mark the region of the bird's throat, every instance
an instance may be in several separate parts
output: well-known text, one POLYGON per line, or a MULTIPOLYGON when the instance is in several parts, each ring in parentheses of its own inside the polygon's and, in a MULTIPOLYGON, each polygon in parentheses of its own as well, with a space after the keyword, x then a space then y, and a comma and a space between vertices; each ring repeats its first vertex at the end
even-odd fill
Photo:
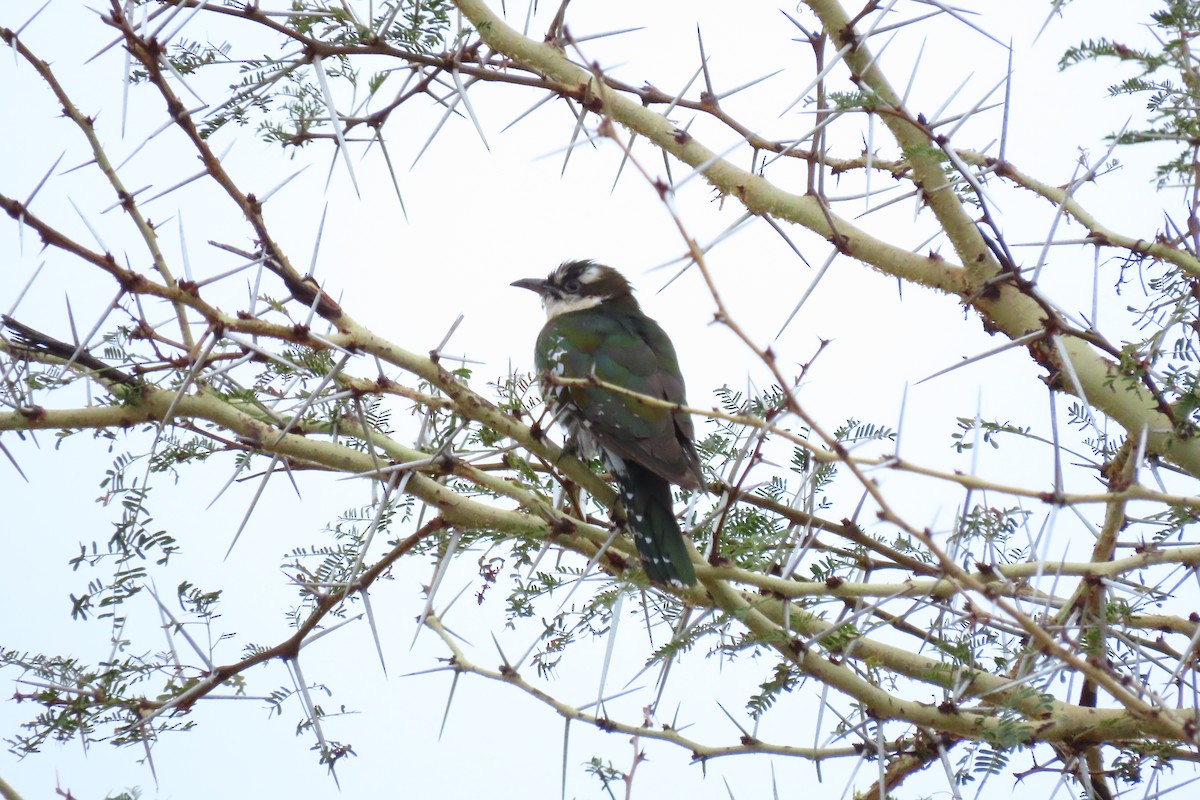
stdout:
POLYGON ((543 303, 548 319, 553 319, 562 314, 592 308, 602 303, 605 298, 598 296, 575 296, 564 298, 558 298, 547 294, 543 299, 543 303))

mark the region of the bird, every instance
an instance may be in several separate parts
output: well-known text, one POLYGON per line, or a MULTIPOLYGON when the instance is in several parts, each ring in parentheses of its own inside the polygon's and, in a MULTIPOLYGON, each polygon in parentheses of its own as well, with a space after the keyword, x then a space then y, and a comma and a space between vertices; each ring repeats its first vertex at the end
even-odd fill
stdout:
POLYGON ((587 259, 563 262, 545 278, 520 279, 510 285, 538 293, 548 318, 536 341, 535 359, 544 398, 554 417, 568 432, 568 444, 585 457, 601 456, 618 484, 620 501, 646 575, 654 583, 678 587, 694 586, 696 582, 695 570, 673 509, 672 484, 688 490, 702 490, 706 484, 695 444, 693 420, 681 407, 686 404, 684 383, 673 344, 659 324, 642 312, 629 281, 617 269, 587 259), (661 400, 670 405, 651 404, 601 386, 600 382, 661 400), (596 385, 562 385, 555 378, 588 379, 593 375, 596 385))

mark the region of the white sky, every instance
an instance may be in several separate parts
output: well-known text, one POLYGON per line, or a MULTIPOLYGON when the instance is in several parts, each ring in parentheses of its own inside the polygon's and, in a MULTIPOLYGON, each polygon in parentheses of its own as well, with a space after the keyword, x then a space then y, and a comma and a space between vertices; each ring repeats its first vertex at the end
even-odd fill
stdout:
MULTIPOLYGON (((709 404, 718 385, 762 384, 764 372, 726 329, 711 324, 712 302, 694 271, 658 293, 674 270, 650 271, 684 249, 655 193, 629 169, 610 194, 619 153, 610 143, 577 149, 560 177, 572 118, 554 103, 504 132, 500 130, 539 98, 531 93, 490 86, 471 93, 491 148, 485 149, 468 121, 452 118, 416 167, 408 168, 440 114, 415 102, 385 128, 409 213, 402 216, 376 150, 354 163, 362 195, 357 199, 340 161, 326 186, 331 148, 318 143, 292 160, 242 128, 226 164, 247 190, 264 192, 309 160, 314 165, 267 204, 267 218, 298 267, 307 267, 322 212, 328 208, 316 275, 353 316, 414 351, 433 348, 460 313, 466 317, 447 349, 477 358, 476 384, 531 365, 531 347, 542 320, 534 297, 507 286, 570 258, 594 257, 623 269, 676 342, 694 406, 709 404)), ((561 719, 513 690, 468 677, 460 679, 445 736, 437 738, 450 676, 400 677, 436 666, 444 651, 428 630, 409 648, 429 565, 411 563, 372 595, 390 671, 382 677, 366 625, 355 624, 305 651, 305 676, 334 690, 327 712, 343 704, 355 715, 328 722, 330 737, 353 743, 358 756, 338 768, 344 796, 559 796, 564 726, 561 719)), ((969 468, 949 447, 955 415, 1008 419, 1047 428, 1045 391, 1020 350, 916 387, 924 376, 997 345, 952 299, 907 286, 899 303, 895 281, 842 258, 774 347, 784 365, 807 362, 821 337, 832 340, 800 394, 808 409, 830 430, 850 416, 895 426, 904 385, 910 385, 904 428, 906 455, 945 468, 969 468)), ((0 462, 0 499, 12 524, 0 533, 11 571, 0 585, 0 647, 68 653, 93 662, 108 652, 105 627, 69 621, 68 594, 82 592, 90 575, 65 566, 82 541, 104 540, 116 513, 94 503, 105 467, 130 445, 119 441, 110 452, 82 433, 55 450, 53 435, 40 434, 35 445, 4 436, 31 483, 0 462)), ((316 542, 341 510, 369 501, 367 486, 301 475, 302 501, 276 476, 230 560, 221 560, 257 484, 245 482, 205 509, 232 467, 222 462, 184 470, 177 485, 162 481, 152 509, 186 548, 178 565, 157 580, 164 598, 181 578, 226 591, 222 631, 238 634, 218 660, 236 661, 245 642, 272 644, 286 636, 282 617, 295 598, 277 564, 291 547, 316 542)), ((310 751, 309 735, 291 736, 301 711, 293 702, 279 721, 253 702, 205 702, 191 715, 199 730, 165 738, 154 751, 159 788, 134 749, 56 747, 22 761, 0 754, 0 774, 28 798, 49 796, 56 783, 83 799, 139 785, 147 797, 257 796, 326 797, 338 792, 310 751)), ((568 18, 576 36, 638 24, 647 30, 584 45, 585 52, 628 82, 677 90, 695 71, 697 20, 719 90, 785 67, 783 74, 726 103, 769 136, 804 131, 809 115, 777 113, 812 79, 811 55, 773 4, 690 3, 666 9, 648 3, 578 2, 568 18)), ((979 24, 1015 48, 1008 156, 1020 169, 1056 184, 1070 180, 1080 148, 1103 154, 1105 136, 1141 110, 1137 102, 1106 100, 1103 90, 1126 72, 1101 66, 1058 73, 1053 66, 1065 46, 1099 34, 1147 38, 1135 27, 1155 4, 1079 0, 1033 44, 1048 2, 963 3, 983 14, 979 24)), ((139 250, 90 170, 60 174, 84 160, 81 140, 24 62, 0 57, 0 97, 9 111, 0 122, 0 192, 24 198, 64 149, 67 153, 33 209, 92 243, 65 197, 71 197, 114 252, 139 250)), ((83 65, 112 36, 81 3, 56 0, 22 35, 97 122, 105 144, 121 160, 161 124, 161 101, 143 88, 132 91, 123 139, 120 51, 83 65)), ((783 797, 804 794, 823 776, 822 796, 838 797, 845 785, 847 764, 773 760, 746 757, 687 767, 688 753, 659 745, 637 772, 634 796, 766 797, 774 778, 783 797)), ((760 342, 770 342, 813 273, 761 222, 713 250, 708 259, 735 317, 760 342)), ((1004 76, 1005 52, 978 34, 948 21, 902 33, 880 61, 901 82, 925 39, 911 107, 930 114, 969 76, 951 109, 968 110, 1004 76)), ((7 311, 37 264, 48 265, 19 308, 18 319, 68 339, 64 293, 81 328, 89 328, 115 289, 68 259, 40 253, 31 233, 0 225, 0 310, 7 311)), ((738 733, 712 703, 719 699, 739 720, 749 690, 769 674, 769 660, 726 665, 696 652, 673 675, 662 716, 681 702, 693 736, 709 741, 736 741, 738 733)), ((246 230, 213 190, 196 183, 148 206, 153 218, 174 217, 162 230, 163 245, 178 264, 181 224, 195 274, 217 273, 235 262, 204 244, 210 238, 248 246, 246 230)), ((1095 214, 1118 229, 1148 237, 1158 229, 1167 197, 1154 194, 1146 153, 1121 152, 1130 167, 1078 195, 1095 214)), ((487 632, 495 630, 510 658, 524 650, 537 631, 503 632, 503 586, 480 608, 465 594, 447 621, 469 635, 479 664, 499 663, 487 632)), ((129 186, 168 185, 198 168, 170 131, 154 140, 122 172, 129 186)), ((603 796, 578 765, 595 753, 628 770, 631 745, 576 725, 570 731, 567 796, 603 796)), ((1091 303, 1091 251, 1056 249, 1043 284, 1065 308, 1087 311, 1091 303)), ((708 242, 742 213, 693 180, 678 200, 683 219, 697 240, 708 242)), ((1053 212, 1049 205, 1011 192, 1000 195, 1001 224, 1015 242, 1044 239, 1053 212)), ((601 648, 568 655, 551 690, 571 703, 596 697, 601 648)), ((812 688, 764 723, 763 738, 812 745, 812 688)), ((897 504, 928 524, 948 523, 961 497, 917 498, 898 476, 884 476, 897 504)), ((652 650, 635 617, 626 617, 608 690, 622 686, 652 650)), ((908 201, 864 223, 915 247, 924 237, 908 201)), ((163 647, 156 611, 147 598, 129 608, 135 651, 163 647)), ((1050 475, 1032 475, 1022 459, 984 455, 984 474, 1049 488, 1050 475)), ((954 137, 959 147, 983 148, 997 136, 999 112, 990 112, 954 137)), ((289 684, 281 667, 251 672, 251 695, 289 684)), ((8 734, 32 712, 30 705, 0 704, 0 730, 8 734)), ((0 26, 20 27, 33 7, 11 2, 0 6, 0 26)), ((820 265, 829 246, 793 230, 810 263, 820 265)), ((652 695, 643 692, 612 708, 630 722, 652 695)), ((699 123, 694 132, 719 151, 730 139, 699 123)), ((185 32, 195 39, 217 24, 202 14, 185 32)), ((853 155, 862 147, 848 129, 834 149, 853 155)), ((640 154, 654 175, 664 166, 643 144, 640 154)), ((230 284, 226 296, 233 306, 245 297, 244 284, 230 284)), ((895 153, 880 127, 874 142, 884 157, 895 153)), ((207 85, 216 97, 231 68, 207 85)), ((983 796, 997 796, 1011 787, 998 780, 983 796)), ((471 582, 466 568, 449 593, 471 582)))

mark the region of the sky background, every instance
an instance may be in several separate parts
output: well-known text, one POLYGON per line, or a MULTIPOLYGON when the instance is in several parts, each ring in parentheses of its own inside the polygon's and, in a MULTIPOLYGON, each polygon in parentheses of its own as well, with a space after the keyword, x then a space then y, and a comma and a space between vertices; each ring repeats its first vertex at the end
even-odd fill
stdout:
MULTIPOLYGON (((534 296, 507 286, 573 258, 594 258, 620 268, 634 281, 645 309, 674 337, 694 405, 711 405, 716 387, 765 387, 765 371, 726 328, 712 323, 713 303, 695 269, 672 282, 684 246, 656 192, 629 168, 611 190, 621 154, 610 142, 577 148, 562 165, 574 120, 560 103, 548 104, 505 131, 539 96, 504 86, 483 86, 470 93, 488 145, 466 119, 452 118, 411 168, 441 113, 428 103, 413 103, 384 128, 408 213, 402 213, 377 150, 354 150, 358 193, 326 143, 288 154, 243 128, 220 133, 217 151, 232 143, 225 165, 247 191, 265 192, 304 165, 309 168, 268 201, 266 218, 297 266, 307 267, 324 217, 315 275, 359 322, 419 353, 436 346, 460 314, 464 319, 444 351, 473 358, 476 386, 531 367, 533 342, 543 320, 534 296)), ((950 448, 955 416, 1010 419, 1048 429, 1048 403, 1034 367, 1019 350, 917 386, 917 380, 999 344, 953 301, 840 258, 784 334, 776 335, 814 274, 771 229, 758 221, 711 251, 708 262, 735 320, 794 369, 830 339, 799 393, 807 410, 830 430, 850 417, 898 427, 905 387, 904 456, 946 469, 972 467, 950 448)), ((446 652, 428 630, 412 641, 431 565, 412 560, 372 594, 388 666, 383 676, 366 625, 354 624, 305 650, 304 674, 332 689, 331 706, 350 712, 328 722, 330 737, 353 743, 357 756, 338 768, 343 796, 559 796, 565 726, 559 717, 512 689, 468 677, 459 680, 444 735, 438 736, 451 675, 426 674, 446 652)), ((207 507, 233 469, 229 458, 160 481, 153 507, 159 523, 186 544, 185 560, 155 578, 165 598, 181 578, 225 590, 223 615, 211 635, 238 634, 217 660, 236 661, 245 642, 273 643, 284 637, 283 616, 296 598, 278 564, 291 547, 317 541, 339 512, 370 501, 367 484, 299 475, 299 497, 284 478, 273 479, 231 558, 223 558, 258 483, 242 482, 207 507)), ((10 574, 0 585, 0 647, 100 658, 109 650, 106 627, 70 621, 68 601, 90 578, 66 567, 81 542, 106 539, 117 512, 94 501, 107 465, 135 444, 4 436, 29 481, 0 462, 0 501, 8 512, 0 530, 10 574)), ((56 784, 85 799, 136 786, 150 797, 262 796, 325 797, 339 793, 302 735, 292 736, 301 711, 294 703, 270 720, 262 701, 209 701, 192 712, 198 730, 164 738, 153 753, 158 785, 136 750, 52 744, 26 760, 0 754, 0 774, 28 798, 50 796, 56 784)), ((629 83, 679 90, 696 71, 698 24, 718 91, 783 68, 783 73, 726 101, 728 110, 767 136, 795 135, 812 124, 803 104, 779 114, 813 78, 812 55, 774 4, 667 4, 578 2, 568 17, 575 36, 642 24, 645 30, 583 44, 583 52, 629 83)), ((1105 88, 1129 73, 1107 65, 1059 72, 1053 67, 1066 46, 1100 34, 1148 38, 1138 27, 1155 4, 1078 0, 1035 41, 1049 3, 965 3, 981 27, 1014 47, 1007 155, 1022 170, 1057 185, 1070 180, 1082 149, 1096 158, 1108 148, 1103 137, 1142 112, 1138 102, 1105 98, 1105 88)), ((85 216, 113 252, 141 253, 97 174, 71 168, 86 160, 84 144, 26 63, 0 58, 0 98, 10 111, 0 123, 0 191, 23 199, 65 152, 33 209, 91 244, 85 216)), ((123 115, 123 55, 116 48, 85 65, 113 36, 84 4, 54 0, 22 34, 96 123, 106 147, 123 160, 163 124, 162 102, 143 86, 131 89, 123 115)), ((931 114, 966 81, 949 108, 967 111, 1004 77, 1005 48, 950 19, 902 30, 880 58, 899 82, 922 52, 909 107, 931 114)), ((635 796, 746 797, 810 793, 817 779, 837 798, 855 765, 745 758, 692 766, 679 748, 653 746, 635 781, 635 796)), ((19 320, 68 339, 66 295, 79 328, 90 329, 116 289, 71 260, 40 252, 31 233, 0 224, 0 310, 8 311, 40 262, 46 266, 19 306, 19 320)), ((246 229, 217 192, 199 182, 147 205, 169 257, 203 276, 230 268, 237 260, 204 244, 211 238, 249 248, 246 229)), ((714 706, 719 700, 743 725, 746 693, 770 673, 770 659, 732 663, 693 652, 669 684, 660 712, 680 706, 697 739, 734 742, 739 733, 714 706)), ((1099 218, 1124 231, 1150 237, 1171 197, 1155 194, 1147 152, 1119 152, 1127 167, 1077 195, 1099 218)), ((505 631, 501 590, 478 607, 468 590, 447 620, 471 640, 478 663, 495 666, 494 631, 509 658, 526 650, 537 631, 505 631)), ((151 139, 121 171, 128 186, 168 185, 198 169, 172 130, 151 139)), ((1093 256, 1084 248, 1055 248, 1041 285, 1066 309, 1091 308, 1093 256)), ((567 797, 605 796, 578 766, 595 753, 628 770, 631 743, 575 725, 569 729, 567 797)), ((691 236, 709 242, 742 214, 693 180, 678 195, 679 212, 691 236)), ((1000 223, 1013 243, 1044 240, 1054 211, 1043 200, 998 191, 1000 223)), ((603 641, 568 655, 549 688, 569 702, 583 704, 597 697, 603 641)), ((636 615, 624 621, 607 687, 653 686, 655 674, 636 675, 653 648, 636 615)), ((891 474, 882 478, 897 506, 935 528, 952 520, 960 495, 931 499, 891 474)), ((910 199, 861 222, 878 235, 916 246, 929 234, 910 199)), ((796 741, 795 720, 804 719, 800 744, 811 745, 815 698, 798 693, 764 723, 763 739, 796 741)), ((1020 445, 975 465, 987 476, 1049 487, 1050 475, 1031 475, 1020 445)), ((184 31, 192 39, 231 40, 237 57, 256 53, 246 30, 202 14, 184 31)), ((157 611, 146 597, 130 608, 129 637, 144 649, 164 646, 157 611)), ((984 149, 999 136, 1000 112, 993 110, 954 135, 957 146, 984 149)), ((236 75, 232 66, 198 77, 195 88, 210 102, 236 75)), ((281 666, 252 672, 251 695, 290 683, 281 666)), ((33 712, 28 705, 0 702, 0 731, 11 732, 33 712)), ((237 278, 211 290, 231 308, 246 301, 246 281, 237 278)), ((829 252, 823 240, 789 231, 815 268, 829 252)), ((649 688, 610 707, 625 720, 638 721, 649 688)), ((850 128, 835 130, 834 151, 854 156, 864 144, 850 128)), ((0 26, 20 27, 34 7, 0 4, 0 26)), ((718 151, 733 141, 701 120, 693 132, 718 151)), ((473 558, 452 572, 447 598, 472 581, 473 558)), ((636 153, 653 176, 666 175, 662 159, 643 145, 636 153)), ((895 153, 884 129, 876 128, 874 144, 884 157, 895 153)), ((532 28, 539 39, 553 8, 542 8, 532 28)), ((999 780, 983 796, 1009 791, 999 780)), ((900 2, 904 18, 921 5, 900 2)), ((13 692, 17 674, 0 675, 13 692)), ((789 187, 803 190, 798 168, 789 187)))

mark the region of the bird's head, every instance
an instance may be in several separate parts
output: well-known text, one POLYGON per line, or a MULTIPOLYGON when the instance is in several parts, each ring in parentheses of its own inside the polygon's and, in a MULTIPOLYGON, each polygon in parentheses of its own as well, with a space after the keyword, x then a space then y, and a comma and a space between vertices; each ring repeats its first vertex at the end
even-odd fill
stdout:
POLYGON ((618 302, 636 305, 629 282, 617 270, 590 260, 565 262, 555 269, 544 279, 529 278, 516 281, 510 285, 535 291, 541 298, 549 319, 564 313, 593 307, 605 303, 618 302))

